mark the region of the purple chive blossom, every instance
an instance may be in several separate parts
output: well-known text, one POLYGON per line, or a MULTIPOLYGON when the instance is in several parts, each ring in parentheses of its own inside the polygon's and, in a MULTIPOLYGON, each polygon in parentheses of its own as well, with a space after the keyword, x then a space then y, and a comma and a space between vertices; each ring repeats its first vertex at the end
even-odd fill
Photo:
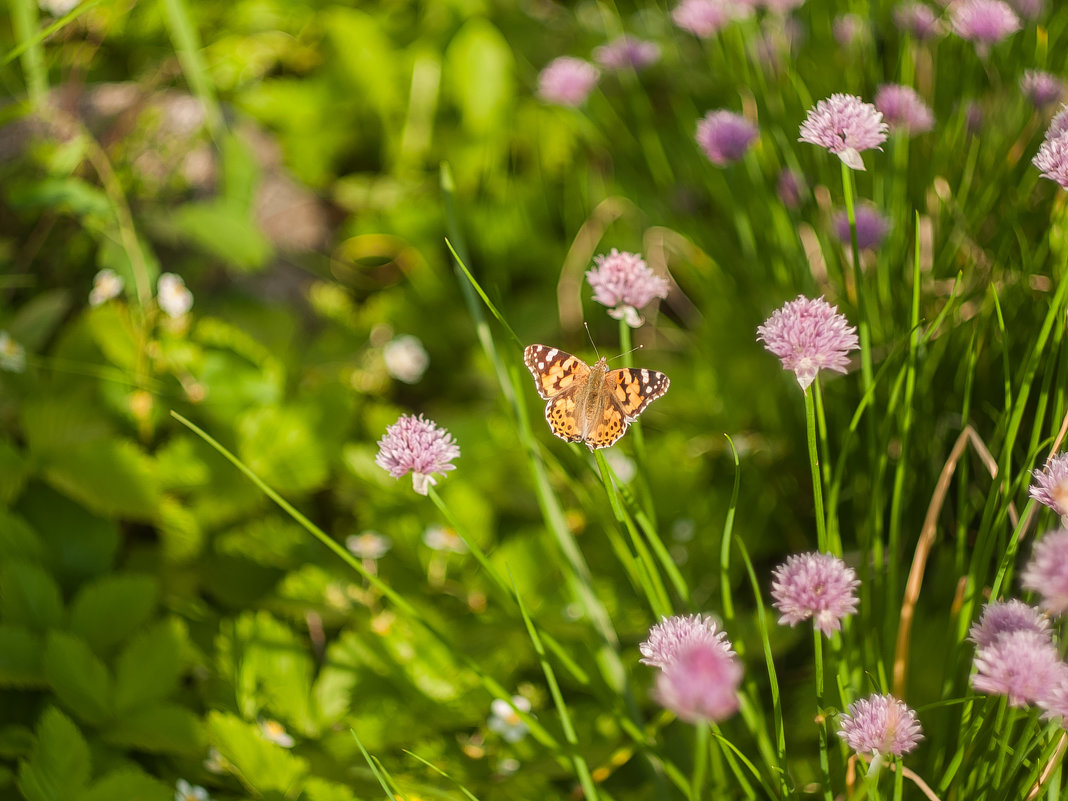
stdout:
POLYGON ((737 0, 683 0, 672 12, 672 19, 676 25, 700 38, 711 38, 732 21, 749 15, 752 10, 750 6, 737 0))
POLYGON ((1057 514, 1063 517, 1068 514, 1068 451, 1057 456, 1049 458, 1044 466, 1039 470, 1033 471, 1034 482, 1029 489, 1029 496, 1050 508, 1057 514))
POLYGON ((893 15, 894 23, 900 30, 909 34, 918 41, 923 41, 935 38, 942 33, 942 26, 932 10, 926 5, 916 2, 907 2, 897 6, 894 10, 893 15))
POLYGON ((855 572, 840 559, 832 555, 815 552, 789 555, 786 562, 774 569, 771 591, 774 601, 773 605, 781 614, 778 623, 792 626, 811 617, 815 628, 828 636, 841 629, 841 619, 856 612, 857 604, 856 589, 859 585, 855 572))
POLYGON ((878 90, 873 104, 882 114, 892 131, 901 131, 911 136, 931 130, 934 125, 934 117, 932 111, 915 90, 910 87, 894 84, 884 84, 878 90))
POLYGON ((559 57, 550 62, 540 73, 538 79, 538 95, 547 102, 560 105, 576 107, 584 103, 597 83, 600 71, 592 64, 581 59, 570 57, 559 57))
POLYGON ((413 476, 413 487, 418 494, 427 495, 430 486, 436 484, 433 473, 444 473, 456 467, 450 462, 460 456, 460 450, 451 435, 444 429, 422 416, 404 415, 394 424, 387 427, 386 433, 379 442, 379 451, 375 462, 397 479, 410 472, 413 476))
MULTIPOLYGON (((858 248, 862 250, 879 248, 890 227, 889 221, 870 205, 863 204, 855 207, 855 220, 858 248)), ((847 212, 841 211, 834 215, 833 224, 836 236, 847 247, 851 247, 851 239, 850 226, 847 212)))
POLYGON ((1040 147, 1032 162, 1040 171, 1042 176, 1056 182, 1064 189, 1068 189, 1068 133, 1062 133, 1054 137, 1047 137, 1040 147))
POLYGON ((696 140, 709 160, 718 167, 741 159, 752 143, 759 136, 756 126, 742 116, 726 110, 709 111, 697 124, 696 140))
POLYGON ((1021 17, 1028 19, 1037 19, 1045 11, 1045 0, 1010 0, 1010 4, 1021 17))
POLYGON ((1032 631, 1050 639, 1050 621, 1039 609, 1032 607, 1017 599, 1006 601, 996 601, 985 605, 979 620, 972 625, 969 631, 968 639, 976 644, 979 649, 989 646, 1001 636, 1016 631, 1032 631))
POLYGON ((846 165, 855 170, 864 170, 860 151, 879 147, 886 140, 888 127, 881 113, 871 104, 863 102, 859 97, 839 93, 818 102, 814 109, 810 109, 807 117, 800 127, 800 141, 819 146, 838 156, 846 165))
POLYGON ((801 203, 801 195, 805 184, 803 176, 789 169, 782 169, 777 182, 776 191, 779 198, 788 208, 797 208, 801 203))
POLYGON ((1039 698, 1037 702, 1044 712, 1043 718, 1061 718, 1061 726, 1068 729, 1068 670, 1063 670, 1057 684, 1052 686, 1039 698))
POLYGON ((685 721, 692 723, 724 720, 736 712, 739 706, 738 689, 743 676, 743 668, 735 658, 714 642, 698 641, 683 648, 658 676, 654 695, 660 703, 685 721))
POLYGON ((864 39, 867 32, 866 24, 861 17, 855 14, 849 13, 838 16, 834 19, 832 27, 833 36, 840 47, 847 48, 859 43, 864 39))
POLYGON ((799 296, 773 313, 758 329, 758 341, 763 341, 767 350, 781 359, 783 369, 793 371, 802 390, 807 390, 821 369, 831 369, 845 374, 848 363, 847 353, 859 348, 856 329, 848 324, 846 318, 822 298, 814 299, 799 296))
POLYGON ((1021 583, 1024 588, 1038 593, 1041 598, 1041 606, 1054 616, 1063 615, 1068 609, 1068 529, 1062 529, 1047 534, 1035 543, 1030 561, 1021 575, 1021 583))
POLYGON ((648 637, 639 647, 642 656, 641 663, 665 669, 676 660, 679 654, 697 644, 705 644, 721 651, 725 658, 733 659, 735 655, 725 632, 721 630, 717 631, 717 624, 712 617, 699 614, 694 615, 665 617, 650 629, 648 637))
POLYGON ((1059 681, 1065 669, 1053 644, 1047 635, 1029 630, 1021 630, 1003 634, 988 646, 978 649, 974 661, 976 672, 972 677, 971 684, 976 691, 987 694, 1006 695, 1011 706, 1022 707, 1043 697, 1047 691, 1059 681))
POLYGON ((1062 104, 1061 108, 1051 121, 1044 138, 1047 140, 1056 138, 1068 131, 1068 105, 1062 104))
POLYGON ((656 63, 660 57, 660 47, 655 43, 628 36, 620 36, 612 41, 595 49, 593 54, 595 61, 607 70, 622 70, 631 68, 637 71, 656 63))
POLYGON ((1035 107, 1040 109, 1061 99, 1064 92, 1064 84, 1056 77, 1050 73, 1038 70, 1027 70, 1021 79, 1020 84, 1021 89, 1035 107))
POLYGON ((913 750, 923 737, 922 729, 915 712, 902 701, 891 695, 874 694, 850 705, 847 713, 842 714, 838 734, 858 755, 887 757, 891 755, 900 757, 913 750))
POLYGON ((951 24, 956 34, 962 38, 974 42, 980 53, 985 55, 993 44, 997 43, 1019 30, 1021 26, 1019 18, 1009 5, 1001 0, 962 0, 951 7, 951 24))
POLYGON ((647 305, 655 298, 666 298, 671 286, 668 280, 656 274, 638 254, 620 252, 613 248, 608 255, 594 256, 596 267, 586 273, 587 280, 594 291, 593 300, 610 308, 609 315, 625 322, 631 327, 638 327, 643 322, 637 310, 647 305))

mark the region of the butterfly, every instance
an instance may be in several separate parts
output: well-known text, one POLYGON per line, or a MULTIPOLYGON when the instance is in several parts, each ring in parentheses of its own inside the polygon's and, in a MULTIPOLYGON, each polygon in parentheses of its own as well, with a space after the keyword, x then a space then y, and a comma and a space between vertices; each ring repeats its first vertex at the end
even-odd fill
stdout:
POLYGON ((623 436, 629 425, 653 401, 665 394, 671 382, 663 373, 647 369, 625 368, 609 370, 606 358, 600 358, 592 367, 576 356, 555 348, 535 343, 524 350, 524 362, 534 377, 538 394, 547 401, 545 415, 551 430, 558 437, 570 442, 584 441, 591 450, 610 446, 623 436))

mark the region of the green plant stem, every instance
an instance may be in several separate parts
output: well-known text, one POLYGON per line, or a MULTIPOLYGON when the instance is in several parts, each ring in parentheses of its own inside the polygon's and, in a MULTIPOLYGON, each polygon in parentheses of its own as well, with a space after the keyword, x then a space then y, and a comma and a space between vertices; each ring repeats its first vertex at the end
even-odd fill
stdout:
POLYGON ((870 325, 862 272, 856 226, 853 171, 842 162, 841 167, 844 198, 850 229, 851 251, 856 295, 859 317, 858 326, 861 354, 863 387, 866 392, 873 383, 870 325))
POLYGON ((804 391, 806 415, 806 425, 808 444, 808 451, 813 489, 814 509, 817 531, 817 541, 819 550, 826 553, 831 552, 827 536, 823 499, 822 484, 819 462, 816 426, 816 417, 812 386, 804 391))
POLYGON ((818 725, 819 759, 820 766, 823 776, 823 794, 825 801, 832 801, 831 783, 826 722, 823 718, 825 705, 824 696, 823 636, 821 631, 813 625, 814 644, 816 711, 816 717, 818 725))
POLYGON ((709 749, 709 724, 702 721, 694 725, 694 751, 693 774, 691 785, 690 801, 701 801, 707 773, 709 749))
MULTIPOLYGON (((37 4, 31 0, 11 0, 10 4, 12 29, 16 39, 19 43, 16 49, 19 54, 23 71, 25 75, 27 91, 30 103, 35 110, 41 108, 48 90, 48 79, 41 40, 35 33, 37 18, 37 4)), ((15 56, 8 53, 5 64, 15 56)))

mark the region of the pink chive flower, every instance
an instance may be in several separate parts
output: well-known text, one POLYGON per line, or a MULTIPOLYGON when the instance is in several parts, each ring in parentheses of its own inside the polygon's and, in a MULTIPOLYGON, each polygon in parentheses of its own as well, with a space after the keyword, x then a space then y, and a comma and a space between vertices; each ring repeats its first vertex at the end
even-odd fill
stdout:
POLYGON ((1035 543, 1030 561, 1021 575, 1021 583, 1024 588, 1038 593, 1041 599, 1041 606, 1054 616, 1063 615, 1068 609, 1068 529, 1062 529, 1047 534, 1035 543))
POLYGON ((811 552, 789 556, 785 562, 774 570, 771 591, 775 607, 781 614, 778 623, 792 626, 811 617, 815 628, 828 636, 841 629, 841 619, 856 612, 858 601, 855 590, 859 585, 855 572, 840 559, 830 554, 811 552))
POLYGON ((581 59, 566 56, 554 59, 540 73, 538 79, 538 94, 544 101, 559 105, 575 107, 582 105, 587 99, 598 81, 599 71, 594 65, 581 59))
POLYGON ((665 669, 676 660, 680 653, 699 643, 706 644, 721 651, 724 657, 734 659, 735 655, 726 633, 718 628, 715 620, 710 616, 695 614, 694 615, 665 617, 651 628, 647 638, 639 647, 642 656, 641 663, 665 669))
POLYGON ((638 254, 621 252, 613 248, 608 255, 594 256, 596 267, 586 273, 587 280, 594 291, 593 300, 610 308, 609 315, 625 322, 631 327, 639 327, 643 322, 637 310, 647 305, 655 298, 666 298, 671 286, 668 280, 656 274, 638 254))
POLYGON ((783 369, 793 371, 802 390, 807 390, 821 369, 830 369, 844 374, 848 365, 847 353, 860 348, 855 327, 850 326, 844 316, 822 298, 812 299, 800 295, 794 300, 786 303, 758 328, 758 341, 763 341, 767 350, 781 359, 783 369))
POLYGON ((604 45, 595 48, 593 53, 595 61, 604 69, 617 71, 630 68, 639 71, 658 62, 661 54, 660 47, 655 43, 624 35, 619 37, 604 45))
POLYGON ((1050 457, 1041 469, 1032 472, 1034 482, 1029 489, 1029 496, 1050 508, 1057 514, 1063 517, 1068 514, 1068 451, 1054 457, 1050 457))
POLYGON ((1068 131, 1068 105, 1062 104, 1061 108, 1051 121, 1044 138, 1047 140, 1056 138, 1062 134, 1068 131))
POLYGON ((1001 0, 962 0, 951 7, 951 24, 956 34, 966 40, 973 41, 981 55, 985 55, 993 44, 997 43, 1019 30, 1021 26, 1019 18, 1009 5, 1001 0))
POLYGON ((934 125, 934 117, 932 111, 915 90, 910 87, 894 84, 884 84, 878 89, 874 102, 875 107, 882 113, 891 130, 904 132, 911 136, 931 130, 934 125))
POLYGON ((859 97, 839 93, 818 102, 815 108, 809 110, 807 118, 801 125, 799 141, 817 145, 838 156, 846 165, 855 170, 865 170, 859 151, 878 148, 887 138, 888 125, 883 120, 883 115, 871 104, 863 102, 859 97))
POLYGON ((1042 176, 1056 182, 1064 189, 1068 189, 1068 133, 1062 133, 1054 137, 1047 137, 1031 162, 1040 170, 1042 176))
POLYGON ((430 486, 437 483, 431 474, 448 472, 456 467, 450 462, 460 456, 459 448, 448 431, 419 416, 406 415, 400 417, 396 423, 387 427, 386 433, 379 442, 379 450, 375 462, 397 480, 411 471, 413 478, 413 487, 418 494, 427 495, 430 486))
POLYGON ((979 649, 989 646, 1002 635, 1017 631, 1031 631, 1042 635, 1049 640, 1051 636, 1049 619, 1036 607, 1032 607, 1017 599, 1013 599, 1006 601, 995 601, 985 605, 978 621, 974 623, 969 630, 968 639, 976 644, 979 649))
POLYGON ((838 734, 858 755, 886 757, 892 755, 900 757, 913 750, 923 737, 922 729, 915 712, 902 701, 891 695, 874 694, 850 705, 847 713, 842 714, 838 734))
POLYGON ((1028 19, 1036 19, 1041 16, 1045 9, 1045 0, 1010 0, 1010 4, 1021 17, 1028 19))
POLYGON ((1054 686, 1064 674, 1064 668, 1056 649, 1049 637, 1031 630, 1021 630, 1003 634, 995 639, 991 644, 977 650, 974 661, 976 671, 971 680, 972 686, 977 692, 1007 696, 1010 706, 1022 707, 1043 697, 1050 687, 1054 686))
POLYGON ((800 206, 802 197, 802 192, 805 185, 804 177, 791 169, 783 169, 779 175, 776 188, 777 195, 784 205, 790 208, 796 208, 800 206))
POLYGON ((1043 717, 1050 718, 1061 718, 1061 724, 1063 728, 1068 728, 1068 670, 1064 670, 1057 683, 1051 687, 1039 698, 1037 702, 1044 712, 1043 717))
POLYGON ((847 13, 836 17, 833 21, 832 28, 832 34, 840 47, 847 48, 862 43, 867 36, 868 30, 865 22, 858 14, 847 13))
MULTIPOLYGON (((855 222, 858 245, 860 250, 876 249, 880 246, 889 230, 890 222, 871 205, 863 204, 855 207, 855 222)), ((833 218, 833 226, 837 237, 845 247, 851 247, 851 237, 850 226, 847 211, 838 211, 833 218)))
POLYGON ((735 658, 713 642, 698 641, 683 648, 658 676, 654 694, 659 703, 687 722, 694 723, 724 720, 736 712, 739 706, 738 688, 743 676, 743 668, 735 658))
POLYGON ((736 0, 683 0, 672 12, 672 19, 678 27, 691 33, 700 38, 709 38, 713 36, 734 20, 742 18, 752 13, 751 5, 736 0))
POLYGON ((1022 91, 1036 108, 1040 109, 1061 99, 1064 92, 1064 84, 1056 77, 1050 73, 1038 70, 1026 70, 1020 81, 1020 86, 1022 91))
POLYGON ((893 14, 894 22, 898 29, 909 34, 918 41, 925 41, 938 37, 942 32, 942 26, 938 19, 930 8, 922 3, 916 2, 906 2, 895 7, 893 14))
POLYGON ((726 110, 709 111, 698 123, 696 135, 697 142, 711 162, 719 167, 741 159, 752 143, 759 135, 756 127, 744 117, 726 110))

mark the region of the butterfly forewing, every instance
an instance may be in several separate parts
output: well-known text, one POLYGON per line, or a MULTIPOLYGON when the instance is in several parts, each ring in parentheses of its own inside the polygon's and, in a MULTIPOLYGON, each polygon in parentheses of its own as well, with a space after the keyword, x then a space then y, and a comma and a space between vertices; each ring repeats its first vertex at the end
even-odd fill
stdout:
POLYGON ((581 385, 589 376, 590 368, 584 361, 569 353, 542 345, 531 345, 524 350, 524 362, 534 377, 539 395, 544 399, 548 400, 577 385, 581 385))

